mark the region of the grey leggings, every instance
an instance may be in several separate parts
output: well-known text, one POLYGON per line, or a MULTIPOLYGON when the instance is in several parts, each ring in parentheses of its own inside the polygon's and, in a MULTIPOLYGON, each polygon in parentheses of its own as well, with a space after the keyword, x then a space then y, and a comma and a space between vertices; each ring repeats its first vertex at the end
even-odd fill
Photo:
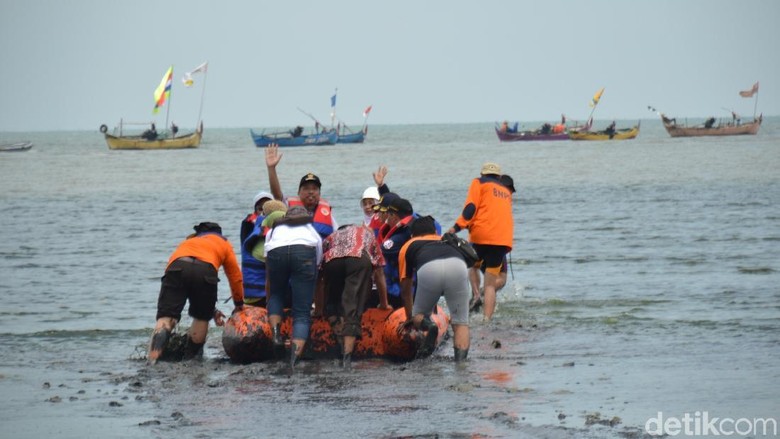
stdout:
POLYGON ((439 299, 443 295, 449 308, 452 324, 463 325, 468 325, 469 302, 470 296, 470 286, 468 278, 468 270, 464 261, 456 257, 430 261, 419 268, 417 272, 417 286, 413 309, 413 315, 422 314, 429 315, 433 310, 439 299))

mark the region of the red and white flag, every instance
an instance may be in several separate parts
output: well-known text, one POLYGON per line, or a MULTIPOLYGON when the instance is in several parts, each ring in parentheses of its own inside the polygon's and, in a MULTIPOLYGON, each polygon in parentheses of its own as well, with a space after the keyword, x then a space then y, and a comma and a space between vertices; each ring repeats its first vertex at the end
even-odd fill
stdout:
POLYGON ((372 105, 370 105, 364 110, 363 115, 364 119, 370 112, 372 108, 372 105))
POLYGON ((750 90, 742 91, 739 92, 740 96, 748 98, 753 96, 754 94, 758 92, 759 88, 759 82, 756 82, 752 87, 750 90))

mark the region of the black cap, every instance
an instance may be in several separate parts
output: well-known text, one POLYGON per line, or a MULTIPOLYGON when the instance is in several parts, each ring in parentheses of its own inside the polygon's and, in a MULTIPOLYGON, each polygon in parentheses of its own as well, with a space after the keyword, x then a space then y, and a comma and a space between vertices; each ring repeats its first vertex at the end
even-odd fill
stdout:
POLYGON ((304 184, 309 183, 313 183, 319 188, 321 188, 321 182, 319 178, 314 174, 310 172, 301 178, 299 186, 299 190, 304 184))
POLYGON ((388 208, 388 212, 393 212, 398 214, 399 216, 403 217, 413 214, 413 209, 411 203, 407 200, 402 198, 394 199, 388 208))
POLYGON ((380 202, 373 206, 374 211, 387 211, 393 201, 400 198, 400 196, 392 192, 388 192, 380 197, 380 202))
POLYGON ((215 233, 222 234, 222 229, 218 223, 210 222, 202 222, 192 228, 196 231, 196 234, 209 233, 215 233))
POLYGON ((499 179, 502 185, 503 185, 509 189, 511 193, 515 193, 517 191, 515 190, 513 178, 508 175, 504 174, 505 175, 501 175, 499 179))

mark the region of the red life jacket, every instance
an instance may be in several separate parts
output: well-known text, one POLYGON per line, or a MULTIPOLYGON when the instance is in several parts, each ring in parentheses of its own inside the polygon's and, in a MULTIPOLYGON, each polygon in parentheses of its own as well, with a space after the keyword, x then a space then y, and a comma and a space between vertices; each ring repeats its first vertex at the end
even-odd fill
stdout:
MULTIPOLYGON (((330 206, 327 201, 320 199, 313 216, 313 226, 323 238, 329 235, 333 232, 333 220, 330 206)), ((305 206, 299 197, 288 197, 287 201, 288 203, 288 207, 299 206, 305 206)))

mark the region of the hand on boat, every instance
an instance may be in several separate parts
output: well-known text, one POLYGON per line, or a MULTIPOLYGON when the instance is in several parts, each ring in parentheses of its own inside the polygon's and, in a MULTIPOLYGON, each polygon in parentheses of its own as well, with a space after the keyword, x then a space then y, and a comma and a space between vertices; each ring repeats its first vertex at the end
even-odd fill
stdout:
POLYGON ((414 320, 411 318, 404 322, 400 325, 397 331, 400 336, 404 331, 405 331, 411 326, 414 324, 414 320))
POLYGON ((214 321, 217 326, 223 326, 225 322, 225 317, 226 317, 219 309, 215 309, 213 317, 214 321))

